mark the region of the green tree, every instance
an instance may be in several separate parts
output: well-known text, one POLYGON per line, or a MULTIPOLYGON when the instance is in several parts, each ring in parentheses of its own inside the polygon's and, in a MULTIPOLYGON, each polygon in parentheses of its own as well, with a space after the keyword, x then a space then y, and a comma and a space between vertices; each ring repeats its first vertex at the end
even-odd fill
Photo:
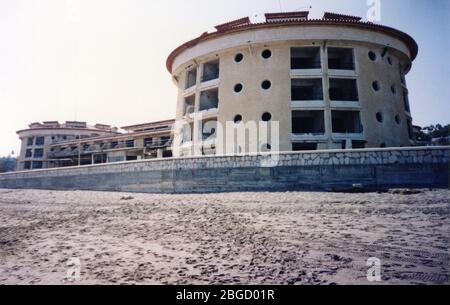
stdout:
POLYGON ((0 173, 15 171, 16 169, 16 158, 14 158, 10 156, 6 157, 0 157, 0 173))
POLYGON ((449 137, 450 135, 450 124, 443 126, 440 124, 436 124, 438 125, 432 125, 422 128, 422 129, 418 135, 418 140, 427 145, 450 145, 449 137))

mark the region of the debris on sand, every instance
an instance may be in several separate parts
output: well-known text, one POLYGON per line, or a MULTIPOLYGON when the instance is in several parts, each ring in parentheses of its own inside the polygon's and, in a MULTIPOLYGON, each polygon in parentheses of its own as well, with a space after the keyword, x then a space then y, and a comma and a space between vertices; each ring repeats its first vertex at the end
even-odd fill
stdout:
POLYGON ((392 189, 388 191, 390 194, 405 195, 410 195, 421 194, 425 192, 422 190, 403 189, 392 189))
POLYGON ((126 197, 121 197, 121 200, 127 201, 132 200, 135 198, 131 196, 124 196, 126 197))

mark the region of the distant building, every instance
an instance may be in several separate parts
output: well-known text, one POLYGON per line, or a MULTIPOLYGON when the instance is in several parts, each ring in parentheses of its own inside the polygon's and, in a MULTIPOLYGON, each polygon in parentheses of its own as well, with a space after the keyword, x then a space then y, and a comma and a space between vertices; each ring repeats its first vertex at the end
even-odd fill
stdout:
MULTIPOLYGON (((279 147, 281 151, 391 147, 410 146, 414 144, 411 114, 405 77, 418 53, 418 47, 414 39, 405 33, 385 26, 363 21, 358 17, 327 13, 320 19, 308 19, 308 12, 266 14, 266 22, 253 24, 247 17, 217 26, 215 32, 205 33, 175 49, 167 59, 167 67, 178 89, 178 95, 176 119, 190 125, 190 134, 182 128, 175 130, 174 152, 178 156, 186 155, 195 150, 204 154, 214 154, 217 148, 224 145, 235 132, 227 130, 224 134, 211 134, 211 128, 206 131, 202 128, 206 123, 226 126, 226 122, 243 122, 278 121, 280 125, 279 147)), ((249 139, 239 152, 245 153, 252 152, 249 139)), ((258 151, 271 146, 270 141, 260 146, 258 151)))
POLYGON ((171 148, 173 120, 122 127, 126 133, 119 132, 118 128, 100 124, 89 126, 84 122, 68 122, 61 124, 56 121, 30 124, 28 129, 21 130, 17 132, 22 142, 20 155, 17 164, 17 170, 25 170, 60 167, 72 166, 147 159, 168 157, 172 156, 171 148))

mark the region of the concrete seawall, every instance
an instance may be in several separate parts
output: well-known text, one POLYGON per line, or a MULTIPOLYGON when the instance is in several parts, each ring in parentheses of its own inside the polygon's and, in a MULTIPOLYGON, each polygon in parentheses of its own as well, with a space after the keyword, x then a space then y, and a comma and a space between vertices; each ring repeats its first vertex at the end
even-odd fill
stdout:
POLYGON ((0 174, 0 188, 31 189, 115 191, 155 193, 183 193, 206 192, 316 190, 329 190, 352 187, 356 183, 370 189, 400 187, 425 188, 449 188, 449 163, 450 147, 415 148, 403 148, 300 152, 283 153, 271 156, 275 162, 267 163, 269 155, 225 156, 198 157, 150 160, 121 163, 115 163, 78 167, 51 169, 0 174))

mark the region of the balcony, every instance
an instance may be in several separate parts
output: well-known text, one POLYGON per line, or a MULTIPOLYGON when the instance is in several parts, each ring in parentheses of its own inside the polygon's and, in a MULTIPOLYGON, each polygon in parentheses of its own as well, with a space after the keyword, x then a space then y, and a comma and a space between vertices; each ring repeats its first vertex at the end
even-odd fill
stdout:
POLYGON ((328 70, 337 70, 341 71, 344 70, 351 71, 355 69, 353 49, 349 48, 335 47, 328 47, 328 70))
MULTIPOLYGON (((172 144, 173 139, 169 137, 163 137, 158 141, 147 141, 146 145, 142 145, 138 146, 134 143, 130 146, 130 142, 117 143, 111 142, 113 143, 90 145, 86 147, 82 147, 81 154, 82 155, 105 152, 115 150, 122 150, 145 149, 143 148, 152 149, 156 149, 170 147, 172 144)), ((77 157, 79 153, 77 148, 67 148, 63 150, 58 150, 50 151, 48 155, 50 159, 55 158, 62 158, 77 157)))
POLYGON ((291 79, 291 101, 323 101, 323 95, 322 78, 303 78, 301 79, 291 79))
POLYGON ((206 82, 220 78, 219 77, 219 60, 215 60, 204 64, 203 67, 203 73, 201 79, 202 82, 206 82))
POLYGON ((166 148, 171 146, 173 141, 173 138, 167 137, 162 137, 160 140, 155 142, 149 143, 145 146, 146 148, 155 149, 162 148, 166 148))
POLYGON ((356 79, 331 78, 330 77, 329 84, 329 94, 331 102, 331 107, 336 108, 360 108, 358 93, 357 84, 356 79))
POLYGON ((185 89, 188 89, 193 87, 196 85, 197 77, 197 68, 194 68, 186 72, 186 80, 185 89))
POLYGON ((191 114, 195 112, 195 94, 184 99, 184 109, 183 114, 186 118, 187 117, 191 114))
POLYGON ((212 89, 210 90, 202 91, 200 95, 200 111, 208 111, 214 109, 218 109, 219 101, 218 93, 218 89, 212 89))
POLYGON ((322 70, 320 47, 296 47, 291 49, 291 75, 310 75, 321 74, 322 70))
POLYGON ((291 48, 291 70, 302 69, 321 69, 320 47, 298 47, 296 48, 291 48))
POLYGON ((332 131, 334 140, 344 140, 348 139, 357 140, 364 140, 363 131, 363 127, 361 123, 360 115, 360 111, 341 111, 333 110, 332 113, 332 131))
POLYGON ((320 110, 306 111, 298 111, 294 110, 296 111, 292 111, 292 140, 295 141, 312 140, 316 140, 325 139, 325 130, 324 115, 324 111, 320 110))
POLYGON ((69 149, 64 149, 66 150, 50 151, 48 154, 49 159, 64 158, 74 157, 78 156, 78 149, 73 150, 69 149))

